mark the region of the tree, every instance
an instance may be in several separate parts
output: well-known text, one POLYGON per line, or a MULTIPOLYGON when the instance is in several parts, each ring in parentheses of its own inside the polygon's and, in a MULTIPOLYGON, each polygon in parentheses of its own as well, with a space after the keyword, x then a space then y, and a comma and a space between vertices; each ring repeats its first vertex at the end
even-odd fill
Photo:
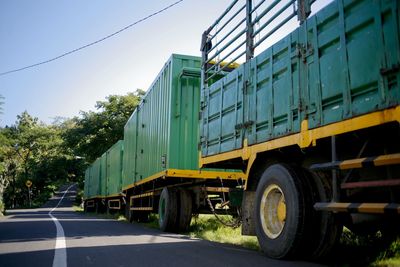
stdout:
POLYGON ((70 119, 57 117, 52 125, 47 125, 41 122, 26 111, 17 116, 17 120, 14 125, 0 129, 0 202, 2 202, 4 193, 4 202, 7 207, 19 207, 27 205, 28 191, 25 185, 27 180, 31 180, 34 204, 39 204, 38 198, 44 201, 49 197, 54 184, 69 181, 79 182, 83 181, 84 171, 88 164, 101 155, 118 140, 123 138, 123 129, 128 119, 145 93, 141 89, 123 96, 111 95, 104 101, 98 101, 95 106, 98 112, 81 112, 81 116, 70 119))
POLYGON ((143 96, 145 92, 139 89, 134 93, 129 93, 123 96, 113 95, 108 96, 106 101, 98 101, 95 106, 98 112, 88 111, 90 112, 81 112, 81 118, 75 117, 71 121, 63 122, 69 125, 69 130, 66 131, 64 136, 67 146, 73 149, 78 156, 83 157, 90 163, 100 156, 110 147, 119 140, 123 138, 123 132, 124 126, 143 96))
POLYGON ((3 197, 5 189, 6 189, 10 182, 10 178, 15 170, 15 166, 12 164, 12 160, 9 160, 13 158, 13 157, 9 155, 9 148, 8 144, 9 142, 8 138, 4 135, 3 131, 0 131, 0 216, 2 213, 4 208, 4 204, 3 197))
MULTIPOLYGON (((3 161, 2 180, 5 188, 9 183, 11 186, 7 191, 7 196, 6 201, 8 206, 26 205, 26 196, 27 190, 24 183, 28 180, 33 181, 32 191, 35 195, 39 195, 45 191, 47 186, 57 181, 66 180, 70 175, 73 176, 78 172, 74 166, 74 159, 73 155, 69 150, 65 150, 64 142, 62 138, 62 127, 55 125, 48 125, 39 122, 37 118, 33 117, 26 111, 18 115, 15 125, 2 129, 1 132, 7 141, 7 144, 3 148, 3 161)), ((80 170, 81 174, 84 171, 80 170)))

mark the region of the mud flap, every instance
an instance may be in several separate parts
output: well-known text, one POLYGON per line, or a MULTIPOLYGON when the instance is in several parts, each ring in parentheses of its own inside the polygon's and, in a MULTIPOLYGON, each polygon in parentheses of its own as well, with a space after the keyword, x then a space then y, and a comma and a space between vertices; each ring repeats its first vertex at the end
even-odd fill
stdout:
POLYGON ((255 222, 254 220, 255 216, 254 212, 255 204, 255 191, 245 191, 243 195, 242 210, 242 227, 241 231, 242 235, 254 236, 256 235, 255 228, 255 222))

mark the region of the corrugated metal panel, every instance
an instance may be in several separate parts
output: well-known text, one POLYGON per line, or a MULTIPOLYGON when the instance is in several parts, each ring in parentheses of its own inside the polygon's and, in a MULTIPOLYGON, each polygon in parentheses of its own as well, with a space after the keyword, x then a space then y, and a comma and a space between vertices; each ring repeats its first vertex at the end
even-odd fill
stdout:
POLYGON ((100 173, 99 177, 100 185, 100 195, 102 196, 106 196, 107 194, 107 154, 106 152, 99 158, 100 160, 100 173))
POLYGON ((200 58, 180 55, 172 55, 148 90, 144 99, 125 126, 124 138, 126 155, 125 160, 123 184, 128 185, 159 172, 167 168, 190 169, 196 169, 198 162, 197 148, 198 138, 198 118, 200 86, 200 58))
POLYGON ((84 198, 88 198, 90 195, 89 191, 90 181, 90 171, 91 167, 89 167, 85 170, 85 174, 84 189, 84 198))
POLYGON ((99 158, 94 162, 92 163, 91 168, 90 174, 89 193, 89 197, 92 197, 100 195, 100 164, 101 166, 100 158, 99 158))
POLYGON ((398 1, 337 1, 328 6, 309 20, 306 27, 299 29, 304 32, 307 30, 307 39, 301 41, 311 44, 313 51, 307 58, 308 80, 308 85, 306 98, 309 99, 309 114, 310 128, 316 127, 356 116, 365 113, 389 107, 400 102, 399 83, 399 71, 383 76, 381 70, 389 70, 395 65, 399 66, 400 62, 399 37, 399 16, 398 1))
POLYGON ((245 96, 245 102, 244 106, 245 112, 244 126, 241 130, 245 132, 248 144, 252 144, 262 142, 272 138, 282 136, 291 133, 300 131, 300 67, 301 59, 297 56, 298 38, 298 32, 295 31, 265 51, 248 63, 249 71, 246 76, 249 77, 249 84, 245 96))
POLYGON ((117 194, 121 192, 122 178, 122 172, 123 150, 123 142, 124 141, 120 140, 110 148, 107 152, 107 196, 117 194))
POLYGON ((170 144, 167 159, 168 168, 185 169, 189 169, 193 170, 198 168, 198 151, 199 135, 198 124, 200 104, 200 77, 199 60, 183 59, 173 61, 175 73, 173 75, 172 88, 177 88, 172 91, 172 106, 173 112, 171 120, 170 144))
POLYGON ((203 92, 202 98, 203 107, 201 125, 201 138, 203 145, 202 155, 211 155, 240 148, 242 144, 243 137, 242 135, 243 131, 239 128, 243 123, 243 106, 244 74, 244 67, 243 65, 215 83, 207 90, 203 92))
POLYGON ((243 140, 247 139, 249 145, 265 141, 300 131, 300 122, 307 118, 310 129, 400 104, 400 92, 399 88, 400 76, 399 9, 396 1, 374 1, 370 0, 358 1, 334 1, 323 9, 296 30, 268 49, 209 87, 203 94, 207 105, 202 112, 202 156, 208 156, 241 148, 243 140))
POLYGON ((137 114, 137 110, 135 110, 130 118, 124 128, 124 146, 123 169, 123 186, 129 185, 134 182, 136 170, 136 164, 137 130, 138 123, 137 114))

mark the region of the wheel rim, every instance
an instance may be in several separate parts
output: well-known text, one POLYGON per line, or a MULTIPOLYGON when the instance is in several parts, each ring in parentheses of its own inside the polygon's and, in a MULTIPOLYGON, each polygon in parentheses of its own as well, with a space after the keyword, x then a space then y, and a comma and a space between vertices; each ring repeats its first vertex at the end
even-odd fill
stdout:
POLYGON ((286 208, 285 197, 283 192, 279 186, 275 184, 271 184, 264 191, 261 203, 260 210, 260 215, 262 227, 265 233, 268 237, 272 239, 276 239, 280 235, 283 230, 285 225, 286 215, 286 208))

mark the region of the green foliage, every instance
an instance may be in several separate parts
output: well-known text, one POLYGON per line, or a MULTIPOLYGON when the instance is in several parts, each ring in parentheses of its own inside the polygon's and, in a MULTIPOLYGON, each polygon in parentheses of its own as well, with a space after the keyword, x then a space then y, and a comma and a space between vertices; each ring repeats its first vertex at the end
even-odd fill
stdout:
POLYGON ((344 228, 340 241, 340 245, 333 251, 332 256, 335 257, 329 260, 337 265, 350 266, 354 265, 361 266, 399 266, 397 265, 392 265, 393 262, 400 262, 400 239, 396 237, 396 233, 393 233, 384 235, 379 231, 366 235, 357 235, 345 227, 344 228), (335 255, 341 255, 340 257, 336 257, 335 255))
POLYGON ((33 184, 31 188, 32 206, 39 206, 46 201, 53 191, 46 187, 50 184, 55 184, 61 181, 71 180, 73 181, 82 177, 84 168, 83 164, 75 159, 70 150, 66 150, 62 139, 63 125, 46 125, 39 122, 37 118, 33 117, 26 111, 19 115, 18 114, 16 123, 10 127, 0 129, 0 141, 1 145, 0 154, 1 164, 0 175, 1 181, 0 186, 0 198, 5 193, 5 203, 7 207, 28 207, 28 190, 24 183, 28 180, 31 180, 33 184))
POLYGON ((376 266, 400 266, 400 237, 395 240, 396 241, 391 242, 388 248, 381 252, 377 259, 374 263, 373 265, 376 266))
POLYGON ((140 101, 144 94, 143 90, 138 90, 134 93, 129 93, 124 96, 111 95, 107 97, 107 101, 98 101, 95 106, 98 112, 88 111, 90 112, 81 112, 81 118, 76 117, 69 121, 65 122, 66 130, 63 135, 68 148, 73 148, 75 154, 85 158, 87 162, 92 162, 106 151, 110 147, 119 140, 123 138, 123 132, 124 126, 132 113, 140 101))
MULTIPOLYGON (((42 205, 53 193, 60 183, 71 182, 76 182, 83 188, 84 171, 87 165, 103 153, 117 141, 123 138, 123 129, 126 122, 144 95, 144 91, 138 90, 134 93, 130 93, 124 96, 111 95, 104 101, 98 101, 95 106, 98 112, 81 112, 81 116, 72 119, 56 117, 53 124, 47 125, 41 122, 26 111, 17 116, 17 120, 14 125, 0 129, 0 202, 4 202, 6 207, 29 207, 28 196, 28 189, 25 185, 27 180, 32 181, 31 193, 32 207, 42 205)), ((0 96, 0 108, 2 103, 0 96)))
MULTIPOLYGON (((241 228, 233 228, 222 225, 215 217, 214 215, 201 215, 193 218, 189 230, 189 234, 191 237, 200 238, 212 241, 237 245, 256 250, 260 250, 257 239, 258 238, 250 236, 243 236, 241 233, 241 228)), ((227 221, 232 220, 229 215, 220 215, 220 219, 224 219, 227 221)))

